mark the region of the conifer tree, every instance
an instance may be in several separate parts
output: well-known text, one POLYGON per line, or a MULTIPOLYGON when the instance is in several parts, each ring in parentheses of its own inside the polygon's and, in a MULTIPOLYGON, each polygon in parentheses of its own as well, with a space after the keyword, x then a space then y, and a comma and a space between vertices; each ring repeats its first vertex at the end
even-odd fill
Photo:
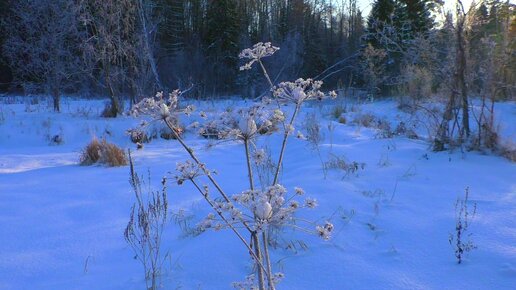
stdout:
POLYGON ((379 48, 380 44, 376 35, 378 31, 383 31, 386 25, 392 25, 395 7, 395 0, 376 0, 373 4, 370 14, 367 21, 367 42, 371 44, 374 48, 379 48))
POLYGON ((236 0, 213 0, 208 3, 206 18, 206 27, 204 41, 205 52, 209 60, 214 66, 215 69, 213 74, 214 82, 213 86, 226 92, 231 92, 234 87, 234 83, 238 69, 239 37, 239 18, 237 9, 236 0))

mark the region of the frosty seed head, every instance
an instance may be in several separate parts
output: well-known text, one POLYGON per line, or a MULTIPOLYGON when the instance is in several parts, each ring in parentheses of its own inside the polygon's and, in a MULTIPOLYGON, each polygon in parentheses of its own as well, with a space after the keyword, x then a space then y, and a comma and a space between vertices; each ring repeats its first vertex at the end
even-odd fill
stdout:
POLYGON ((315 99, 321 100, 325 96, 320 90, 322 85, 322 81, 316 81, 312 79, 304 79, 300 78, 293 82, 282 82, 277 86, 273 88, 273 95, 281 101, 286 102, 290 102, 299 105, 305 101, 315 99))
POLYGON ((305 206, 309 208, 313 208, 317 207, 317 203, 316 199, 311 198, 307 198, 305 201, 305 206))
POLYGON ((267 154, 266 153, 264 149, 258 149, 253 152, 253 158, 256 164, 259 165, 264 163, 266 159, 267 154))
POLYGON ((239 68, 241 70, 247 70, 251 69, 253 64, 258 61, 265 57, 272 56, 280 48, 274 46, 269 42, 264 43, 260 42, 255 44, 252 48, 247 48, 243 50, 239 55, 239 59, 247 59, 251 60, 239 68))
POLYGON ((265 221, 271 218, 272 214, 272 208, 271 204, 268 201, 264 200, 260 200, 256 205, 254 212, 257 218, 258 218, 265 221))

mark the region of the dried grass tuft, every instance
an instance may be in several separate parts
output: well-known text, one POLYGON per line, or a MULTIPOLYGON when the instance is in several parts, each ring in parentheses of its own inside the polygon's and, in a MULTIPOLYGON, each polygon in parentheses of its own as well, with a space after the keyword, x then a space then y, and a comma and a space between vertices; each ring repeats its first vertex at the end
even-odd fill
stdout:
POLYGON ((116 145, 112 143, 109 143, 105 140, 100 141, 95 137, 84 149, 81 154, 80 159, 80 164, 85 166, 92 165, 97 163, 101 164, 105 164, 111 167, 123 166, 128 164, 127 158, 124 151, 116 145))

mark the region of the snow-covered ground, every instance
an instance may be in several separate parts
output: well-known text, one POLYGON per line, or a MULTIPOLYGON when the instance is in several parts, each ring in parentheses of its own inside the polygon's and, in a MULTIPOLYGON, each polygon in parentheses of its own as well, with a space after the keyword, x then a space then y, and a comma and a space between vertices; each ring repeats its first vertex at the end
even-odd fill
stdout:
MULTIPOLYGON (((516 281, 516 165, 501 157, 473 152, 430 152, 428 141, 402 137, 380 138, 377 130, 351 124, 355 116, 369 112, 396 125, 401 120, 411 123, 406 114, 398 111, 394 101, 382 101, 354 106, 344 115, 349 122, 341 124, 330 116, 334 103, 310 104, 304 113, 315 113, 325 135, 320 147, 323 162, 332 155, 365 164, 365 168, 353 174, 331 169, 325 179, 319 156, 304 140, 290 138, 281 182, 289 191, 298 185, 318 200, 319 208, 299 213, 305 218, 318 221, 331 220, 336 228, 332 239, 327 241, 302 233, 286 231, 280 237, 283 247, 289 242, 299 245, 292 249, 278 248, 273 251, 273 267, 286 275, 277 289, 515 289, 516 281), (469 254, 463 264, 458 266, 448 239, 455 227, 455 200, 463 195, 466 187, 470 189, 470 202, 477 202, 477 212, 470 229, 473 241, 478 248, 469 254)), ((79 154, 93 136, 106 139, 124 148, 135 148, 124 131, 137 125, 139 120, 129 117, 106 119, 98 117, 103 105, 102 101, 88 101, 65 98, 61 114, 51 113, 44 101, 34 105, 0 103, 0 289, 141 289, 145 288, 142 269, 123 236, 134 197, 128 181, 129 167, 78 166, 79 154), (51 139, 56 135, 62 136, 64 142, 56 146, 51 139)), ((163 289, 230 289, 231 282, 243 280, 251 270, 247 252, 230 231, 207 232, 195 237, 185 236, 173 220, 166 227, 165 247, 171 254, 163 281, 163 289)), ((208 148, 212 142, 187 131, 186 138, 209 168, 218 170, 217 178, 227 192, 236 193, 248 188, 243 147, 235 142, 224 142, 208 148)), ((189 159, 176 141, 157 139, 134 152, 135 166, 140 173, 150 172, 157 188, 162 177, 175 168, 176 162, 189 159)), ((169 187, 171 212, 192 216, 192 226, 210 211, 202 198, 190 185, 169 187)), ((509 142, 516 142, 516 103, 497 103, 497 118, 502 135, 509 142)), ((250 104, 244 101, 227 100, 212 102, 195 102, 198 108, 212 114, 229 106, 241 108, 250 104)), ((281 137, 277 134, 260 140, 260 146, 277 147, 281 137)), ((425 134, 424 123, 414 130, 421 135, 425 134)), ((302 130, 303 114, 297 128, 302 130)), ((184 118, 185 125, 194 121, 184 118)))

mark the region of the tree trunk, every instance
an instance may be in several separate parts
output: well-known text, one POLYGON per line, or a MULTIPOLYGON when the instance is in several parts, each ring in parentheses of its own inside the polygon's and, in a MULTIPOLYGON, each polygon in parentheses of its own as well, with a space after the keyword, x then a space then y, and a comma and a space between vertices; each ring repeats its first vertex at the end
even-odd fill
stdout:
POLYGON ((53 89, 52 89, 53 107, 54 111, 56 112, 60 112, 60 92, 58 87, 56 86, 55 85, 53 89))
POLYGON ((463 33, 464 33, 464 15, 458 24, 457 31, 458 50, 457 53, 457 76, 458 86, 460 90, 462 105, 462 127, 464 134, 465 132, 466 137, 470 137, 469 114, 469 106, 467 92, 467 88, 465 78, 466 72, 466 68, 465 41, 463 33))
POLYGON ((114 90, 110 74, 110 66, 109 63, 106 67, 105 74, 106 84, 109 90, 111 104, 110 108, 110 112, 105 116, 116 118, 119 112, 120 112, 120 108, 119 101, 114 90))

